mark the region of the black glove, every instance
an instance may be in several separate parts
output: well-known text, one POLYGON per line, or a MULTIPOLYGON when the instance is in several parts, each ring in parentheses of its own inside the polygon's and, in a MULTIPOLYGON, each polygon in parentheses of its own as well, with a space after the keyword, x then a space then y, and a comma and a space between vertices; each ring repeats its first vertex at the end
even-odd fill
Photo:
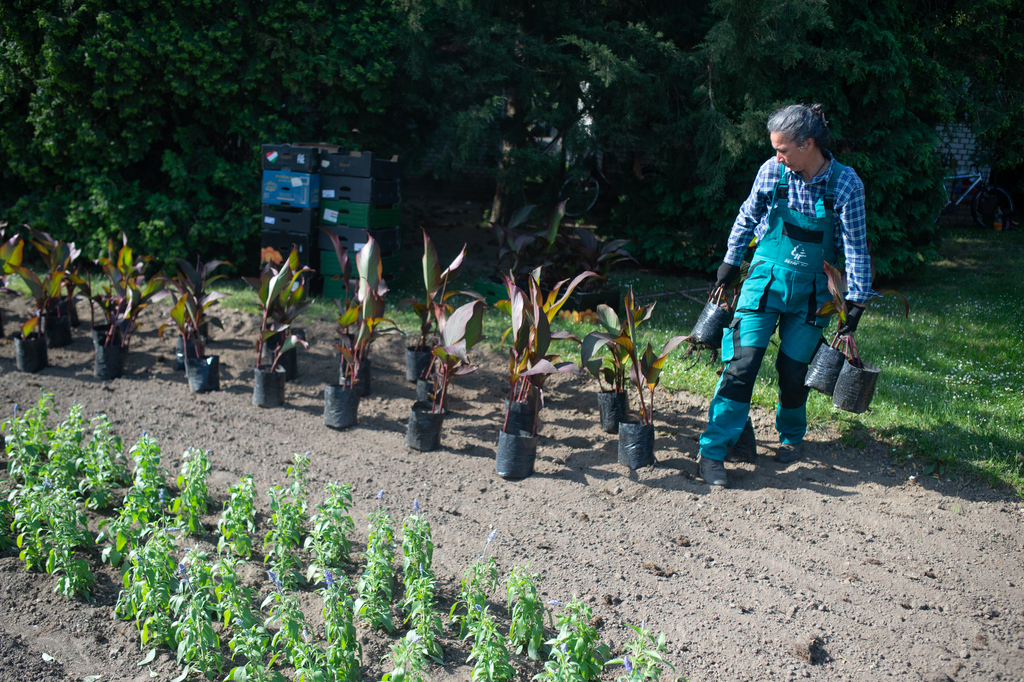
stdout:
POLYGON ((724 263, 717 270, 717 278, 715 288, 717 289, 722 287, 731 285, 738 277, 740 273, 740 266, 724 263))
POLYGON ((858 325, 860 318, 866 308, 862 305, 846 301, 846 322, 837 331, 837 335, 848 335, 854 333, 858 325))

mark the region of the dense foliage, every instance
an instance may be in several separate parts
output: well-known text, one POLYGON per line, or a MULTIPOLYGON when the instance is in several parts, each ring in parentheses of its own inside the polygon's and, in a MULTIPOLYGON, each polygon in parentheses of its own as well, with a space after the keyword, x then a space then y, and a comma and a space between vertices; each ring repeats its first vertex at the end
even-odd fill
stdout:
POLYGON ((524 202, 554 198, 569 169, 597 165, 604 172, 608 231, 636 239, 638 257, 664 266, 710 269, 723 253, 726 233, 760 163, 771 154, 763 121, 773 108, 795 101, 824 103, 830 116, 838 158, 858 170, 867 188, 870 238, 881 273, 902 272, 933 257, 936 238, 932 220, 942 199, 935 126, 962 121, 974 127, 988 160, 1011 178, 1024 159, 1019 130, 1024 114, 1021 56, 1024 10, 1010 0, 863 3, 852 0, 691 0, 686 2, 431 0, 326 0, 317 3, 144 0, 127 6, 110 0, 15 0, 0 7, 0 144, 6 156, 0 187, 0 218, 28 222, 81 245, 92 258, 119 230, 167 263, 174 257, 228 257, 241 271, 255 271, 259 176, 258 149, 261 142, 323 139, 404 156, 407 177, 428 166, 440 178, 483 165, 499 182, 490 217, 498 221, 524 202))

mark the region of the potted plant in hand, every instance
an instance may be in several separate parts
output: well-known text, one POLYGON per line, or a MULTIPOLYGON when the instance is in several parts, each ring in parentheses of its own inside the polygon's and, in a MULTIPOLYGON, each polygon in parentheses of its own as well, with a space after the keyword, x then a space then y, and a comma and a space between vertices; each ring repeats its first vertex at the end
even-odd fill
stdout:
POLYGON ((433 401, 427 402, 418 401, 411 407, 405 446, 421 451, 435 450, 439 444, 441 428, 445 412, 444 407, 450 382, 457 376, 463 376, 477 370, 476 366, 470 364, 468 353, 483 337, 482 321, 484 302, 477 300, 465 304, 448 316, 441 317, 440 343, 432 350, 435 362, 433 401))
POLYGON ((636 413, 636 421, 626 421, 619 424, 618 462, 634 469, 654 463, 654 396, 665 361, 672 351, 685 341, 686 337, 676 335, 665 342, 659 354, 655 354, 651 343, 647 342, 643 352, 639 353, 640 343, 636 333, 637 325, 651 317, 656 302, 643 306, 636 306, 631 286, 624 299, 625 323, 622 328, 622 336, 614 342, 626 348, 630 363, 629 377, 638 397, 639 409, 636 413))
MULTIPOLYGON (((847 308, 845 296, 847 289, 845 273, 826 262, 824 268, 832 300, 825 303, 818 309, 817 316, 825 318, 836 315, 839 321, 837 329, 829 343, 820 343, 809 365, 804 384, 834 398, 832 403, 836 408, 855 413, 862 413, 869 406, 881 369, 861 360, 853 333, 840 335, 837 330, 846 324, 847 308)), ((905 316, 909 316, 909 302, 903 294, 895 290, 886 289, 876 292, 881 296, 895 294, 904 300, 905 316)))
POLYGON ((688 345, 683 358, 689 358, 696 353, 698 362, 704 350, 710 350, 709 364, 716 363, 720 351, 724 330, 731 322, 735 310, 735 306, 743 281, 745 280, 750 267, 749 263, 743 262, 735 280, 723 286, 712 289, 705 305, 689 335, 685 339, 688 345), (725 291, 732 288, 731 300, 725 291))
POLYGON ((42 281, 50 280, 54 287, 46 303, 43 320, 43 329, 48 348, 64 347, 72 343, 71 326, 71 308, 73 301, 67 288, 70 274, 73 270, 75 261, 82 252, 72 243, 66 243, 51 236, 45 232, 28 227, 33 237, 32 242, 40 254, 47 268, 47 273, 42 281), (67 294, 62 296, 62 290, 67 294))
POLYGON ((259 278, 243 277, 244 281, 255 290, 262 309, 260 332, 256 342, 256 365, 254 369, 253 404, 259 407, 276 407, 283 404, 287 372, 278 365, 283 355, 297 346, 307 347, 306 341, 291 333, 291 327, 298 315, 308 309, 313 304, 305 295, 304 274, 313 272, 309 267, 301 266, 298 248, 294 249, 277 270, 269 263, 265 263, 259 278), (280 343, 269 347, 269 363, 262 364, 265 346, 275 336, 282 339, 280 343))
POLYGON ((338 319, 339 326, 343 328, 354 326, 355 331, 353 335, 341 334, 340 343, 335 345, 342 358, 340 369, 339 384, 330 384, 325 387, 325 403, 324 424, 333 428, 348 428, 356 423, 359 396, 364 395, 361 384, 370 382, 368 373, 364 373, 363 368, 368 368, 368 355, 372 343, 382 336, 401 333, 390 319, 384 317, 385 308, 384 295, 387 291, 386 283, 381 279, 382 267, 380 247, 371 235, 356 256, 356 264, 359 275, 359 282, 354 303, 338 319), (384 327, 385 323, 390 323, 392 327, 384 327))
POLYGON ((412 382, 427 379, 427 374, 435 356, 432 351, 436 344, 440 319, 453 309, 446 301, 456 294, 465 292, 447 292, 448 285, 458 277, 465 256, 466 246, 442 273, 436 249, 425 230, 423 230, 424 252, 422 260, 425 290, 423 301, 410 297, 399 302, 398 311, 411 306, 420 321, 420 331, 418 344, 406 348, 406 380, 412 382))
POLYGON ((175 275, 168 279, 175 289, 170 292, 173 304, 170 314, 171 321, 161 326, 157 333, 161 338, 164 330, 173 325, 178 329, 182 363, 192 392, 202 392, 219 390, 219 357, 215 355, 207 356, 204 351, 205 332, 209 325, 222 327, 220 320, 205 313, 215 302, 229 295, 223 292, 209 292, 209 285, 226 275, 211 273, 222 265, 230 265, 228 261, 215 260, 203 264, 198 258, 195 267, 183 259, 178 259, 175 275))
MULTIPOLYGON (((0 294, 15 296, 19 293, 8 287, 8 277, 15 272, 15 268, 22 264, 24 243, 19 234, 14 234, 10 239, 4 240, 7 224, 6 222, 0 222, 0 294)), ((5 337, 2 309, 0 309, 0 338, 5 337)))
POLYGON ((547 353, 553 340, 579 340, 568 332, 551 330, 549 325, 579 283, 596 274, 588 271, 576 276, 571 282, 567 280, 557 283, 545 298, 540 289, 541 268, 536 268, 528 280, 528 294, 517 286, 511 274, 504 279, 508 298, 495 305, 511 317, 511 325, 502 336, 511 340, 508 376, 510 392, 499 437, 496 465, 497 474, 505 478, 523 478, 532 474, 535 459, 538 409, 543 405, 543 385, 548 377, 557 373, 579 373, 579 367, 573 363, 556 361, 559 355, 547 353))
POLYGON ((70 275, 71 281, 82 289, 90 302, 90 313, 95 354, 94 374, 97 378, 108 380, 121 376, 125 357, 129 350, 131 338, 139 327, 138 317, 149 304, 163 300, 169 293, 163 287, 164 281, 163 272, 147 278, 143 272, 154 256, 137 257, 127 243, 127 236, 122 232, 122 247, 116 251, 113 240, 108 241, 108 254, 97 261, 106 279, 99 293, 93 293, 89 278, 76 271, 70 275), (104 324, 96 325, 94 309, 99 308, 104 318, 104 324))

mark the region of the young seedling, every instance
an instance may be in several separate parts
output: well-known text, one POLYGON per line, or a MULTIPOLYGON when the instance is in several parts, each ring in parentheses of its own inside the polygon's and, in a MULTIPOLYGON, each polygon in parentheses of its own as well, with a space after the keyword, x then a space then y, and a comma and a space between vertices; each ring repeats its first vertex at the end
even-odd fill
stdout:
POLYGON ((255 492, 253 477, 247 474, 240 479, 238 484, 229 488, 230 498, 218 524, 221 535, 218 541, 218 552, 224 552, 229 548, 236 555, 245 558, 250 558, 252 550, 252 539, 249 533, 255 532, 254 512, 255 492))
POLYGON ((264 546, 266 553, 263 560, 277 576, 286 589, 292 589, 302 578, 301 563, 294 552, 300 547, 306 517, 304 500, 296 501, 289 493, 275 485, 269 492, 272 526, 264 538, 264 546))
POLYGON ((424 570, 431 571, 434 545, 433 544, 430 523, 421 512, 418 500, 414 500, 413 507, 414 513, 403 520, 402 532, 403 572, 406 583, 416 579, 424 570))
POLYGON ((342 682, 358 682, 360 678, 360 669, 362 662, 362 647, 357 638, 357 633, 354 621, 354 603, 347 590, 348 584, 344 576, 335 574, 325 569, 324 576, 325 587, 320 590, 324 605, 322 610, 328 647, 326 657, 327 667, 336 673, 336 679, 342 682))
POLYGON ((564 605, 564 610, 558 619, 559 635, 545 643, 552 647, 551 656, 545 664, 545 672, 540 679, 556 680, 571 679, 593 680, 600 674, 610 653, 607 645, 599 643, 599 637, 595 628, 591 623, 593 611, 574 596, 572 601, 564 605), (567 669, 580 677, 563 677, 567 669))
POLYGON ((83 477, 78 486, 79 495, 88 496, 88 507, 94 509, 105 509, 113 503, 112 489, 123 487, 130 483, 126 460, 123 453, 124 445, 122 439, 113 433, 111 425, 106 415, 99 415, 91 420, 92 436, 82 453, 82 460, 78 467, 83 473, 83 477))
POLYGON ((506 646, 505 639, 497 629, 495 620, 489 613, 487 608, 475 604, 474 609, 478 611, 478 616, 472 622, 471 629, 474 641, 467 662, 475 661, 471 676, 472 682, 499 682, 512 679, 516 672, 509 662, 509 652, 506 646))
POLYGON ((531 660, 538 660, 546 655, 544 628, 544 618, 547 611, 538 594, 537 584, 541 575, 532 573, 529 564, 524 567, 515 566, 506 579, 506 589, 508 608, 511 618, 509 633, 509 644, 518 655, 525 651, 531 660))
POLYGON ((256 594, 253 589, 243 584, 237 572, 239 565, 245 565, 245 561, 236 561, 231 555, 223 555, 212 566, 212 575, 214 579, 213 587, 217 602, 218 609, 225 628, 237 622, 243 630, 248 630, 259 623, 251 609, 256 594))
MULTIPOLYGON (((394 631, 395 627, 390 611, 393 590, 394 574, 392 566, 394 555, 392 547, 394 536, 392 522, 386 510, 381 509, 369 515, 369 530, 366 554, 362 555, 366 563, 366 567, 359 581, 357 589, 359 596, 354 605, 355 613, 376 628, 384 627, 390 632, 394 631)), ((383 496, 379 492, 378 500, 383 496)))
POLYGON ((190 447, 183 455, 181 474, 175 479, 181 495, 173 502, 172 512, 178 516, 180 524, 184 526, 191 535, 205 534, 205 529, 201 522, 201 517, 207 513, 209 500, 207 484, 207 476, 211 468, 208 458, 209 452, 190 447))
POLYGON ((178 588, 177 566, 173 556, 178 550, 172 533, 180 529, 162 529, 154 525, 144 529, 140 536, 140 543, 128 554, 127 567, 123 579, 125 589, 121 591, 115 609, 115 614, 124 619, 134 619, 143 647, 163 644, 176 651, 178 644, 172 625, 170 609, 171 592, 178 588))
POLYGON ((497 533, 496 529, 491 531, 484 546, 484 551, 477 560, 466 569, 461 585, 459 600, 453 605, 449 615, 450 622, 460 624, 460 636, 467 637, 473 622, 479 617, 486 605, 487 594, 497 589, 499 582, 499 576, 497 566, 493 557, 487 556, 488 550, 497 533), (464 609, 465 613, 460 614, 456 613, 460 606, 464 609))
POLYGON ((271 646, 281 651, 288 662, 295 666, 306 660, 305 653, 308 635, 308 630, 304 614, 296 597, 285 593, 285 586, 273 571, 268 571, 268 576, 274 584, 275 589, 264 600, 260 608, 264 610, 271 605, 270 614, 264 622, 264 627, 270 629, 275 623, 278 628, 272 637, 271 646))
POLYGON ((627 653, 623 657, 608 661, 605 666, 623 664, 626 674, 618 678, 619 682, 655 682, 661 678, 662 666, 666 666, 674 672, 675 667, 664 659, 664 655, 667 650, 665 633, 661 632, 656 636, 650 631, 645 628, 645 623, 641 623, 639 627, 629 624, 636 634, 634 639, 624 644, 627 653))
POLYGON ((213 591, 212 570, 203 552, 189 552, 187 568, 184 562, 177 566, 177 576, 179 580, 178 594, 171 598, 170 607, 176 618, 171 627, 175 638, 178 642, 176 658, 179 666, 183 660, 187 663, 185 674, 191 669, 200 671, 208 678, 212 679, 214 672, 222 674, 223 664, 220 640, 213 627, 213 616, 216 612, 216 598, 213 591))
POLYGON ((257 623, 238 631, 230 642, 229 647, 236 656, 240 656, 246 659, 246 664, 232 668, 226 679, 238 682, 285 682, 284 676, 272 667, 280 654, 274 652, 268 661, 264 662, 268 654, 270 635, 265 627, 257 623))
POLYGON ((304 549, 312 551, 315 561, 308 566, 306 577, 308 583, 323 577, 325 570, 335 569, 350 562, 351 541, 348 535, 354 531, 354 522, 349 512, 352 505, 351 485, 332 482, 326 486, 326 498, 319 506, 316 514, 311 519, 312 531, 305 541, 304 549))
POLYGON ((93 537, 87 528, 87 520, 70 492, 57 489, 48 497, 49 514, 48 523, 50 530, 49 536, 50 548, 46 563, 47 572, 58 577, 58 582, 54 590, 70 598, 79 595, 89 596, 89 590, 97 582, 85 559, 75 557, 75 547, 92 547, 93 537))
POLYGON ((403 638, 391 646, 391 653, 383 660, 390 660, 393 665, 392 670, 382 676, 382 682, 424 682, 428 679, 425 667, 425 661, 422 638, 414 631, 409 631, 403 638))

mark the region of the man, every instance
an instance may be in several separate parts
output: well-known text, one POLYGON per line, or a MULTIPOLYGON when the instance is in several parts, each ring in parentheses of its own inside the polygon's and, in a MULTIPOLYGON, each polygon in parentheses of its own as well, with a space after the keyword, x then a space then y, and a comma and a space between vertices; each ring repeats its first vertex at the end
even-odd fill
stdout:
POLYGON ((778 329, 780 344, 776 366, 779 377, 779 402, 775 419, 780 441, 775 460, 783 464, 799 460, 806 428, 805 406, 809 390, 803 384, 807 368, 829 318, 818 318, 814 312, 831 297, 822 263, 835 263, 841 253, 845 258, 848 285, 846 322, 837 333, 852 334, 864 310, 864 302, 876 295, 871 288, 870 258, 867 250, 863 184, 853 169, 836 162, 827 148, 831 136, 820 105, 794 105, 775 111, 766 124, 776 155, 761 165, 750 194, 742 206, 732 228, 724 261, 718 271, 716 287, 726 286, 738 277, 739 267, 752 238, 758 239, 758 247, 740 294, 733 322, 723 335, 722 358, 726 364, 709 409, 709 425, 700 438, 700 474, 712 487, 729 485, 724 462, 728 449, 737 443, 747 419, 755 378, 774 330, 778 329))

